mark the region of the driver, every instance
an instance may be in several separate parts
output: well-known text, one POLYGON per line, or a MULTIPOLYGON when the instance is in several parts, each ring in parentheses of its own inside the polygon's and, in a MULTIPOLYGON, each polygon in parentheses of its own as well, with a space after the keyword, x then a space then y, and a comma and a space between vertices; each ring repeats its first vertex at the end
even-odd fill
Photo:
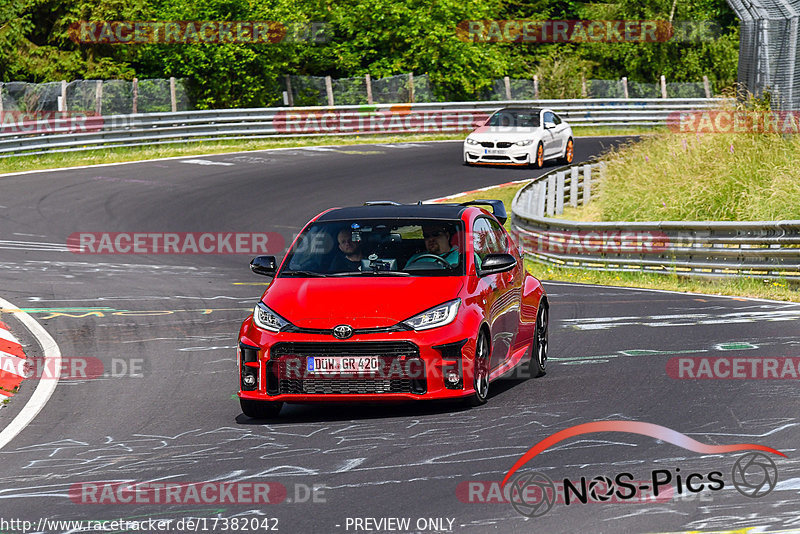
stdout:
POLYGON ((422 229, 426 252, 420 253, 411 257, 406 264, 406 266, 416 263, 439 262, 429 255, 439 256, 453 267, 459 263, 459 251, 458 246, 451 246, 451 240, 454 233, 453 229, 444 223, 431 223, 429 224, 423 224, 422 229))
POLYGON ((338 232, 337 237, 338 246, 341 253, 336 255, 329 269, 333 272, 353 272, 361 270, 361 261, 364 256, 361 247, 361 243, 352 241, 352 232, 349 228, 345 227, 338 232))

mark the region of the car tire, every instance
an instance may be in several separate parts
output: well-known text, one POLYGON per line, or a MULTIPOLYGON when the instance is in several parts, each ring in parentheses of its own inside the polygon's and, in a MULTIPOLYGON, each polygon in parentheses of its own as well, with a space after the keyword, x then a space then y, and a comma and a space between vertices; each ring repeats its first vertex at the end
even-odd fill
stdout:
POLYGON ((256 419, 267 419, 276 418, 281 410, 283 403, 281 402, 259 401, 240 398, 240 404, 242 412, 248 417, 256 419))
POLYGON ((535 158, 531 165, 535 168, 544 168, 544 153, 543 144, 539 141, 535 154, 535 158))
POLYGON ((489 379, 490 346, 485 331, 481 330, 476 341, 476 348, 473 366, 473 394, 467 398, 467 403, 473 407, 482 405, 486 403, 488 398, 489 379))
POLYGON ((574 160, 574 140, 570 137, 567 142, 565 146, 564 154, 559 160, 559 162, 566 165, 571 164, 574 160))
POLYGON ((546 368, 548 345, 548 334, 549 310, 546 303, 542 302, 537 313, 536 325, 534 333, 534 339, 532 343, 532 352, 531 357, 527 364, 529 367, 529 376, 535 378, 541 377, 546 374, 546 368))

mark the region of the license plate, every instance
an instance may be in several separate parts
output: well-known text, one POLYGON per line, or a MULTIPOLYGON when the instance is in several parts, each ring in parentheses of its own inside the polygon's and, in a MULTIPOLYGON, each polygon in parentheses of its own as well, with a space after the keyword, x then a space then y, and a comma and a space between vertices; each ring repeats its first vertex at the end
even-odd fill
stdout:
POLYGON ((377 372, 379 365, 379 357, 307 357, 307 371, 310 373, 325 373, 323 374, 338 373, 367 372, 377 372))
POLYGON ((485 154, 490 155, 503 154, 506 152, 502 149, 485 149, 485 154))

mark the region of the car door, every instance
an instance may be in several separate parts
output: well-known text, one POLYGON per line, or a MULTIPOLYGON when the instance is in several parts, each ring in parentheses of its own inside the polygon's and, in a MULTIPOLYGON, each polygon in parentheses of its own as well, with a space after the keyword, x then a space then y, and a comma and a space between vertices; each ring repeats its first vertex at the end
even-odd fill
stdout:
POLYGON ((560 153, 559 140, 556 133, 557 128, 546 128, 545 125, 549 123, 555 123, 555 116, 553 112, 544 110, 542 118, 542 125, 544 133, 543 140, 545 156, 549 157, 554 155, 560 153))
MULTIPOLYGON (((520 318, 520 310, 523 279, 522 269, 513 269, 506 272, 498 274, 502 300, 498 305, 500 317, 499 322, 502 326, 502 335, 497 340, 505 345, 506 356, 502 359, 493 360, 493 365, 499 365, 511 355, 517 338, 520 318)), ((493 219, 488 219, 493 236, 493 248, 492 253, 501 254, 511 254, 517 256, 512 249, 514 245, 507 233, 499 223, 493 219)))
POLYGON ((476 258, 476 273, 479 277, 478 291, 481 296, 486 319, 489 324, 491 336, 491 351, 490 368, 494 369, 509 356, 509 350, 512 345, 514 336, 513 332, 509 331, 507 303, 509 297, 508 292, 513 286, 509 281, 508 273, 487 274, 481 276, 479 267, 484 259, 490 254, 498 253, 503 247, 497 241, 497 230, 491 226, 493 221, 486 217, 477 217, 473 226, 473 246, 476 258))
POLYGON ((563 152, 569 137, 569 128, 567 123, 560 118, 558 114, 553 113, 554 121, 556 125, 555 129, 554 134, 557 140, 557 153, 562 154, 563 152))

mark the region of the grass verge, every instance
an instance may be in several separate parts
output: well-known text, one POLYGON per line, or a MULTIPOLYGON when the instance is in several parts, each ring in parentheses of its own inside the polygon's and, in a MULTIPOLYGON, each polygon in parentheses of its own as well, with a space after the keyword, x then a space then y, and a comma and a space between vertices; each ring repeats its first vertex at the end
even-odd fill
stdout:
MULTIPOLYGON (((0 159, 0 174, 6 173, 101 164, 118 163, 162 158, 263 150, 274 148, 285 148, 328 145, 351 145, 381 143, 417 142, 444 140, 463 140, 466 133, 455 134, 419 134, 344 136, 326 136, 295 138, 201 142, 203 141, 136 147, 108 148, 66 153, 58 153, 4 158, 0 159)), ((628 128, 574 127, 575 136, 640 135, 661 130, 646 127, 628 128)))
MULTIPOLYGON (((611 286, 645 288, 738 297, 760 298, 783 301, 800 302, 800 289, 797 284, 783 279, 758 279, 746 277, 724 278, 705 278, 682 276, 675 274, 661 274, 634 272, 610 272, 550 266, 525 259, 526 269, 539 279, 611 286)), ((460 196, 447 202, 463 202, 482 198, 487 199, 499 199, 503 201, 510 216, 511 211, 511 202, 515 194, 524 184, 515 184, 502 186, 460 196)), ((510 228, 510 219, 506 224, 506 229, 510 228)))

